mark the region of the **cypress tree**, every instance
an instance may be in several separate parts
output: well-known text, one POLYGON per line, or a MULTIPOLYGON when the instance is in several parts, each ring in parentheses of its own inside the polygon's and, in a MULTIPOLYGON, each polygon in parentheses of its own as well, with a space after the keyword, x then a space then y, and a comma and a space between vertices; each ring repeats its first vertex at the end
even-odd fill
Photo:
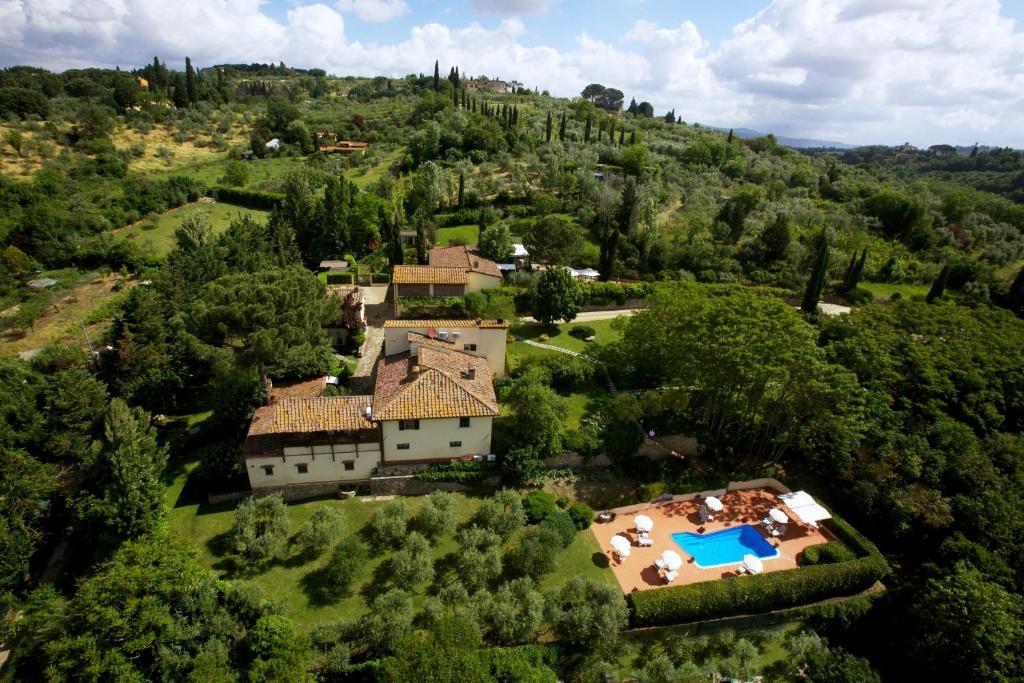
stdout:
POLYGON ((518 109, 517 105, 513 105, 513 123, 514 125, 518 125, 518 109))
POLYGON ((944 265, 930 289, 926 297, 926 302, 930 304, 943 297, 948 279, 949 269, 949 265, 944 265))
POLYGON ((566 114, 563 110, 559 127, 559 139, 564 142, 566 133, 567 119, 566 114))
POLYGON ((866 257, 867 249, 864 247, 858 259, 855 251, 854 256, 855 262, 851 262, 851 268, 844 282, 844 291, 851 292, 858 286, 866 261, 866 257))
POLYGON ((597 134, 597 141, 599 144, 602 140, 602 136, 604 129, 604 124, 603 120, 599 120, 597 134))
POLYGON ((460 172, 459 176, 458 193, 458 204, 459 208, 463 208, 465 200, 465 184, 464 173, 460 172))
POLYGON ((468 109, 467 105, 468 103, 467 92, 465 88, 462 88, 462 107, 464 110, 468 109))
POLYGON ((434 89, 435 91, 439 90, 439 84, 440 80, 439 71, 439 64, 438 60, 435 60, 434 76, 433 77, 434 89))
POLYGON ((160 84, 160 66, 158 58, 154 55, 152 71, 153 70, 151 79, 148 88, 149 92, 156 92, 160 84))
POLYGON ((801 306, 801 310, 809 315, 816 312, 826 278, 829 255, 829 246, 824 230, 819 237, 819 246, 813 269, 807 285, 801 306))
POLYGON ((848 290, 847 286, 850 281, 857 263, 858 255, 856 251, 854 251, 851 256, 850 260, 842 278, 842 289, 844 292, 848 290))
POLYGON ((634 145, 637 143, 636 130, 631 131, 630 141, 630 145, 634 145))
POLYGON ((545 136, 547 144, 551 142, 552 130, 552 114, 550 109, 547 114, 545 136))
POLYGON ((457 89, 461 87, 461 77, 459 72, 459 68, 456 66, 454 70, 454 79, 453 83, 457 89))
POLYGON ((730 129, 730 130, 727 137, 727 143, 731 144, 732 143, 734 138, 734 134, 733 129, 730 129))
POLYGON ((1010 309, 1019 315, 1024 315, 1024 266, 1018 272, 1014 280, 1008 293, 1008 304, 1010 309))
POLYGON ((190 58, 186 56, 185 64, 186 62, 186 89, 189 103, 194 106, 198 100, 198 93, 196 79, 196 75, 193 67, 190 58))
POLYGON ((458 89, 453 89, 453 108, 458 109, 459 107, 459 94, 458 89))
POLYGON ((610 123, 609 138, 609 142, 614 144, 615 123, 615 119, 612 119, 610 123))
POLYGON ((592 127, 593 118, 593 114, 589 114, 585 125, 584 138, 585 144, 590 142, 592 127))
POLYGON ((619 141, 619 145, 622 146, 624 143, 625 137, 625 133, 624 129, 620 129, 619 141))

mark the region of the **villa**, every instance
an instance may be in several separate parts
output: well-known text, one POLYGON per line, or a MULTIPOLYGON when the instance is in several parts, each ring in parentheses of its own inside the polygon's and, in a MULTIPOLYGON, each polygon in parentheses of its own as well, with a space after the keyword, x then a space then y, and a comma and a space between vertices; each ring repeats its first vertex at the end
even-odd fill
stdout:
POLYGON ((503 373, 507 324, 500 320, 439 320, 435 321, 388 321, 385 325, 385 352, 377 362, 373 395, 335 397, 321 396, 325 383, 323 377, 275 387, 270 405, 256 409, 240 456, 252 490, 301 485, 366 481, 376 476, 413 471, 433 464, 490 457, 493 419, 501 413, 492 382, 495 375, 503 373))
POLYGON ((393 271, 390 295, 392 300, 402 297, 436 297, 461 296, 465 294, 498 287, 502 282, 502 273, 495 262, 482 256, 476 251, 466 246, 452 247, 435 247, 429 251, 429 265, 398 265, 393 271))

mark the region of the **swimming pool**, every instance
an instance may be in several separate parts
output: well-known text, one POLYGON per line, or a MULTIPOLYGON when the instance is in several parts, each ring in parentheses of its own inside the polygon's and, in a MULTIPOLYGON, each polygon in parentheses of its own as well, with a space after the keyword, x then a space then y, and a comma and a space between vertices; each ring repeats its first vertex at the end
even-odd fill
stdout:
POLYGON ((742 525, 708 534, 697 534, 686 532, 672 534, 672 539, 687 553, 693 557, 697 566, 701 568, 709 568, 742 563, 744 555, 751 554, 763 559, 769 559, 779 556, 779 550, 771 545, 753 525, 742 525))

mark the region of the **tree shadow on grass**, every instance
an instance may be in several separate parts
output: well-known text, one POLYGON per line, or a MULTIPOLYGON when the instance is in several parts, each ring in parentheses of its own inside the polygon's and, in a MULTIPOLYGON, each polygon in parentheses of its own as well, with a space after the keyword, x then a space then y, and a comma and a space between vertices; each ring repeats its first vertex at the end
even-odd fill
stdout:
POLYGON ((307 573, 301 577, 299 584, 307 599, 309 606, 314 607, 322 607, 335 604, 343 599, 351 597, 353 593, 350 586, 340 586, 330 580, 326 568, 318 568, 307 573))
POLYGON ((594 552, 591 557, 593 564, 599 568, 608 568, 610 565, 609 559, 605 553, 599 552, 594 552))
POLYGON ((374 598, 383 593, 392 587, 404 588, 401 586, 393 586, 389 565, 389 561, 386 560, 378 565, 374 570, 371 579, 361 587, 359 592, 366 602, 370 603, 374 598))

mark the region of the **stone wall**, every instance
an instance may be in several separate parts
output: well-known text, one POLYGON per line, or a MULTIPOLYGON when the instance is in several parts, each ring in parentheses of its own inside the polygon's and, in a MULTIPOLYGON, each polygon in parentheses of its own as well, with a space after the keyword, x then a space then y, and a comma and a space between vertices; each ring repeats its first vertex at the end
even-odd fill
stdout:
MULTIPOLYGON (((643 308, 647 306, 647 300, 643 299, 628 299, 622 304, 615 302, 604 305, 586 305, 580 308, 581 312, 604 311, 626 310, 630 309, 643 308)), ((586 324, 585 322, 579 324, 586 324)))
POLYGON ((462 492, 473 490, 477 487, 455 482, 438 482, 415 479, 411 475, 401 476, 377 477, 370 480, 368 484, 370 492, 374 495, 398 495, 413 496, 426 495, 435 491, 462 492))
POLYGON ((552 456, 543 460, 543 463, 546 467, 558 469, 562 468, 575 469, 582 469, 602 467, 607 467, 612 464, 609 458, 603 454, 594 457, 588 460, 581 455, 574 452, 566 452, 557 456, 552 456))

